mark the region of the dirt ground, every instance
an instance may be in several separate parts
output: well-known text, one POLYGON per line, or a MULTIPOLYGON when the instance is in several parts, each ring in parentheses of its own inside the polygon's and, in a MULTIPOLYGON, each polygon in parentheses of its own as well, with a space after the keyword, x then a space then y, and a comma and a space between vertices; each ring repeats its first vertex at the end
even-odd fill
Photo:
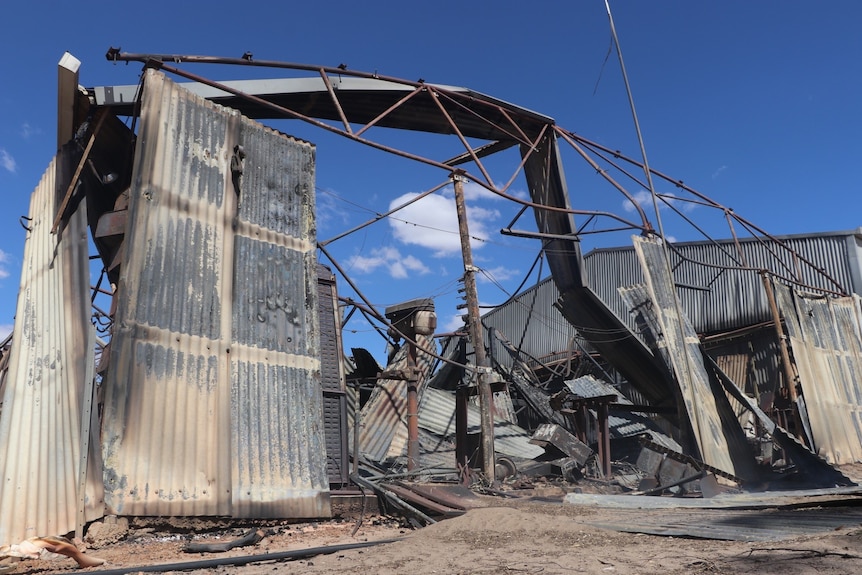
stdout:
POLYGON ((187 541, 223 542, 239 537, 251 527, 194 521, 155 526, 133 522, 128 529, 103 530, 98 539, 85 548, 87 554, 106 559, 105 566, 81 570, 71 559, 21 561, 14 573, 49 573, 98 572, 121 569, 132 573, 143 567, 169 563, 237 557, 348 543, 361 543, 397 538, 394 542, 295 560, 212 567, 191 572, 258 575, 274 573, 330 575, 348 573, 391 575, 407 573, 474 574, 562 574, 566 573, 607 574, 775 573, 785 575, 809 573, 862 574, 862 526, 856 525, 823 534, 763 543, 706 540, 620 533, 589 526, 611 512, 549 501, 541 502, 482 496, 467 514, 414 531, 395 518, 367 514, 357 530, 355 517, 308 523, 271 523, 264 525, 274 532, 255 546, 234 549, 225 553, 183 553, 182 548, 187 541))

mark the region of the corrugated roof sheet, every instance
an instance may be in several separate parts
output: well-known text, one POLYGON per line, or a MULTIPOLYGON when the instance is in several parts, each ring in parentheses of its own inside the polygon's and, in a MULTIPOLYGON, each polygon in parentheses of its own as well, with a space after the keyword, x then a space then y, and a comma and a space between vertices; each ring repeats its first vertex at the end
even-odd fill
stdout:
POLYGON ((804 535, 825 534, 844 528, 858 528, 862 523, 862 511, 857 507, 827 507, 804 509, 767 509, 754 511, 744 510, 727 511, 723 510, 668 510, 646 513, 642 511, 618 510, 607 514, 610 518, 588 522, 594 526, 626 533, 641 533, 664 536, 739 541, 775 541, 804 535))
MULTIPOLYGON (((455 393, 428 387, 425 391, 420 406, 420 427, 442 438, 455 438, 455 414, 456 400, 455 393)), ((544 454, 545 450, 541 447, 528 443, 532 435, 522 428, 499 417, 495 417, 494 426, 494 447, 496 452, 507 455, 527 459, 532 459, 544 454)), ((472 404, 468 404, 468 433, 479 433, 481 425, 479 408, 472 404)), ((456 464, 453 458, 450 465, 456 464)))
MULTIPOLYGON (((82 205, 56 235, 50 232, 61 199, 68 187, 80 155, 78 144, 68 144, 52 161, 32 195, 26 239, 10 361, 0 415, 0 445, 4 453, 0 461, 0 545, 15 543, 32 536, 67 533, 76 529, 76 514, 79 502, 77 489, 81 456, 81 421, 88 362, 93 362, 92 350, 87 349, 90 313, 86 211, 82 205)), ((97 450, 90 453, 86 492, 86 520, 96 519, 103 514, 101 463, 97 450)))
MULTIPOLYGON (((680 275, 674 279, 679 283, 707 288, 709 292, 682 288, 676 289, 684 310, 699 333, 738 328, 749 322, 770 320, 760 276, 753 272, 727 272, 682 261, 675 253, 671 253, 672 262, 680 275)), ((560 298, 560 293, 552 278, 548 277, 515 297, 512 301, 483 315, 483 324, 498 329, 529 356, 540 357, 551 353, 578 349, 571 343, 577 332, 553 304, 560 298)), ((778 237, 835 277, 846 291, 862 295, 862 274, 859 263, 862 259, 862 229, 778 237)), ((617 291, 618 287, 643 283, 644 279, 637 262, 633 246, 593 250, 584 257, 584 265, 591 287, 630 329, 636 329, 628 310, 617 291)), ((674 244, 675 249, 692 260, 727 264, 732 261, 726 252, 736 253, 732 239, 709 242, 682 242, 674 244)), ((766 269, 783 270, 758 241, 741 239, 740 243, 750 266, 763 265, 766 269)), ((492 351, 496 360, 511 368, 511 359, 502 348, 494 347, 492 351)), ((807 282, 830 287, 808 267, 803 276, 807 282)), ((754 357, 752 362, 755 369, 770 359, 754 357)), ((766 374, 754 374, 760 384, 770 379, 766 374)), ((607 333, 607 339, 619 338, 625 334, 607 333)), ((769 374, 778 373, 774 365, 769 374)))
POLYGON ((223 515, 243 517, 318 517, 330 514, 323 424, 317 308, 317 272, 314 250, 314 147, 295 140, 188 93, 155 71, 146 71, 124 258, 109 372, 106 377, 103 438, 107 503, 115 513, 149 515, 223 515), (243 163, 233 158, 237 145, 246 151, 243 163))
MULTIPOLYGON (((405 380, 384 379, 378 382, 369 399, 360 412, 360 429, 359 442, 361 454, 374 461, 383 461, 400 456, 407 446, 407 384, 405 380)), ((434 359, 430 354, 417 351, 417 366, 418 372, 417 395, 420 402, 427 388, 428 380, 434 359)), ((403 344, 385 370, 407 372, 407 358, 408 344, 403 344)), ((422 349, 436 350, 436 343, 432 336, 416 335, 416 341, 422 349)))
MULTIPOLYGON (((714 333, 772 320, 760 276, 756 271, 720 268, 716 266, 739 267, 741 262, 732 239, 713 242, 675 242, 670 257, 677 286, 677 293, 684 310, 698 333, 714 333)), ((862 294, 862 273, 858 263, 862 258, 862 229, 848 231, 790 236, 780 236, 776 238, 832 276, 845 292, 862 294)), ((585 257, 585 270, 590 286, 619 317, 628 322, 628 312, 617 292, 617 287, 644 283, 643 275, 637 264, 633 247, 594 250, 585 257)), ((747 267, 767 269, 777 274, 788 277, 798 273, 801 283, 833 291, 839 289, 815 269, 794 258, 792 253, 779 248, 775 240, 740 239, 740 246, 747 267)))
MULTIPOLYGON (((637 436, 648 434, 652 441, 678 452, 682 452, 682 447, 672 438, 666 434, 646 415, 635 412, 630 412, 623 417, 610 413, 608 417, 609 430, 613 438, 621 438, 637 436)), ((599 397, 611 395, 617 395, 617 403, 632 405, 632 402, 614 387, 591 376, 584 376, 573 380, 569 380, 564 383, 572 393, 584 398, 599 397)), ((595 435, 594 430, 588 430, 588 435, 595 435)), ((591 436, 591 441, 597 440, 591 436)), ((595 411, 591 410, 595 418, 595 411)))

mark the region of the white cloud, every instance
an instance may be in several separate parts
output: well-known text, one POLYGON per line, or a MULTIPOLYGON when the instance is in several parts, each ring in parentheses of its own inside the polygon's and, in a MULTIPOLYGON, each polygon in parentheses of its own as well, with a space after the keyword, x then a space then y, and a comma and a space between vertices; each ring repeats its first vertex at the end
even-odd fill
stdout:
POLYGON ((466 310, 457 313, 445 316, 445 321, 441 321, 437 331, 440 333, 450 333, 464 328, 465 324, 463 316, 466 312, 466 310))
POLYGON ((721 174, 721 173, 727 169, 727 165, 721 165, 712 175, 712 179, 714 179, 718 178, 721 174))
MULTIPOLYGON (((675 194, 671 193, 667 194, 660 194, 665 198, 657 198, 659 209, 665 209, 668 207, 666 202, 669 202, 682 212, 690 212, 695 209, 697 205, 688 201, 675 200, 675 194)), ((633 195, 634 202, 645 210, 652 209, 652 195, 646 190, 641 189, 633 195)), ((624 199, 622 205, 625 212, 632 213, 636 211, 634 204, 628 199, 624 199)))
POLYGON ((480 274, 476 277, 483 281, 489 281, 493 280, 497 282, 503 282, 518 276, 520 270, 508 268, 504 266, 499 266, 484 270, 485 274, 480 274), (485 276, 486 273, 491 279, 485 276))
MULTIPOLYGON (((446 194, 427 196, 395 213, 389 220, 392 231, 397 240, 408 245, 416 245, 433 250, 436 258, 457 253, 461 250, 457 216, 454 198, 446 194)), ((500 216, 499 211, 468 204, 467 208, 468 228, 473 239, 471 243, 474 249, 481 247, 482 243, 475 241, 476 237, 482 240, 489 238, 488 226, 500 216)), ((388 206, 392 209, 416 197, 417 193, 407 193, 394 199, 388 206)), ((475 197, 485 197, 476 189, 485 189, 478 186, 473 186, 475 197)), ((465 198, 467 197, 465 185, 465 198)))
POLYGON ((334 196, 321 190, 316 196, 316 218, 317 224, 320 229, 328 229, 330 225, 341 226, 345 226, 349 220, 349 214, 337 200, 334 196))
POLYGON ((16 173, 17 165, 13 157, 4 149, 0 147, 0 164, 3 168, 12 173, 16 173))
POLYGON ((370 256, 357 255, 351 256, 348 260, 349 266, 358 273, 368 274, 373 273, 380 269, 386 270, 393 279, 404 279, 412 275, 424 275, 432 272, 417 258, 411 255, 402 256, 399 250, 391 246, 373 249, 370 256))
POLYGON ((20 135, 26 140, 35 135, 41 135, 41 129, 32 126, 28 123, 24 122, 21 127, 20 131, 20 135))
POLYGON ((10 272, 7 268, 7 264, 11 263, 12 259, 10 254, 0 249, 0 279, 4 279, 10 276, 10 272))

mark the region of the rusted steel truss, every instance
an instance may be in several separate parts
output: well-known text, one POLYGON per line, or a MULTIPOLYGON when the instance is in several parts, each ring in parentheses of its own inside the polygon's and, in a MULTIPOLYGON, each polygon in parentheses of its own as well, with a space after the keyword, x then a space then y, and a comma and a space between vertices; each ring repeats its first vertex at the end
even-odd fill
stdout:
MULTIPOLYGON (((192 55, 128 53, 112 48, 105 54, 109 61, 137 62, 215 89, 243 102, 243 113, 252 117, 287 118, 297 119, 371 147, 447 171, 447 181, 457 171, 469 180, 506 199, 539 212, 551 212, 585 217, 587 222, 606 221, 614 223, 585 231, 585 225, 566 234, 515 230, 511 223, 502 234, 546 240, 577 240, 582 235, 633 229, 649 236, 654 229, 647 214, 618 178, 610 176, 610 168, 642 189, 651 189, 616 160, 644 169, 642 163, 557 125, 551 118, 467 89, 430 84, 421 79, 414 81, 349 69, 344 64, 334 67, 256 59, 248 53, 239 58, 192 55), (532 155, 543 153, 543 147, 550 138, 564 142, 603 179, 634 206, 638 221, 632 221, 610 211, 575 209, 568 205, 519 198, 508 192, 532 155), (244 92, 223 82, 217 82, 180 68, 178 64, 205 64, 255 67, 315 73, 325 86, 326 98, 317 97, 313 105, 301 98, 285 101, 270 96, 262 97, 244 92), (464 152, 446 160, 435 159, 384 144, 369 137, 369 130, 377 126, 454 135, 464 147, 464 152), (360 106, 339 88, 344 78, 374 83, 376 91, 383 85, 392 90, 390 96, 369 106, 360 106), (497 184, 482 159, 513 146, 521 146, 521 159, 504 184, 497 184), (491 140, 478 146, 471 143, 471 139, 491 140), (462 171, 463 164, 471 164, 475 169, 462 171)), ((649 168, 649 173, 673 185, 689 196, 657 193, 657 201, 669 208, 711 242, 711 236, 674 204, 681 202, 712 208, 724 214, 732 237, 737 238, 735 224, 759 241, 786 272, 774 277, 820 292, 829 291, 802 283, 802 269, 814 270, 835 286, 835 294, 844 294, 844 289, 838 281, 787 245, 729 208, 662 172, 649 168), (793 264, 783 263, 787 256, 793 264)), ((735 269, 748 269, 737 240, 737 254, 730 254, 740 264, 735 269)), ((329 243, 356 230, 352 230, 323 243, 329 243)))

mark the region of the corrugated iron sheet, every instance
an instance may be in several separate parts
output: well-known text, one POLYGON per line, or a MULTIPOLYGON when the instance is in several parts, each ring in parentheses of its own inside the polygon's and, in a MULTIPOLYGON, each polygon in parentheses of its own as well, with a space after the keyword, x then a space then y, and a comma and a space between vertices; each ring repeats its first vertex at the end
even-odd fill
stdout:
POLYGON ((754 462, 743 433, 724 393, 717 382, 713 382, 704 364, 697 334, 681 310, 660 239, 634 236, 633 241, 647 284, 620 289, 620 293, 648 329, 651 341, 670 369, 689 420, 691 429, 703 461, 709 465, 746 479, 754 477, 754 462))
POLYGON ((839 529, 858 528, 862 523, 862 511, 856 507, 827 507, 807 509, 768 509, 755 511, 743 510, 728 511, 720 510, 668 510, 646 513, 642 511, 618 510, 608 514, 610 518, 588 522, 594 526, 626 533, 640 533, 663 536, 737 541, 774 541, 807 535, 833 533, 839 529))
POLYGON ((188 93, 156 71, 146 71, 125 244, 109 373, 106 377, 103 428, 106 500, 113 513, 145 515, 227 515, 239 517, 316 517, 329 515, 319 353, 316 264, 314 254, 314 150, 311 145, 288 137, 188 93), (233 157, 237 146, 244 147, 245 161, 233 157), (242 167, 241 177, 232 168, 242 167))
MULTIPOLYGON (((32 195, 11 353, 0 418, 0 447, 4 451, 0 463, 0 544, 12 544, 32 536, 67 533, 76 529, 76 513, 79 503, 77 488, 81 454, 81 420, 88 361, 92 361, 92 350, 87 349, 90 312, 86 211, 82 204, 56 236, 50 231, 62 197, 66 192, 80 155, 78 144, 68 144, 52 161, 32 195)), ((85 498, 86 521, 103 516, 101 458, 91 442, 85 498)))
MULTIPOLYGON (((715 333, 772 320, 760 276, 757 272, 721 268, 715 266, 738 267, 741 262, 732 239, 713 242, 676 243, 670 255, 679 299, 697 333, 715 333)), ((831 275, 846 292, 862 294, 862 274, 858 263, 862 258, 862 228, 851 231, 781 237, 776 238, 831 275)), ((633 248, 595 249, 585 257, 585 269, 589 284, 602 300, 621 318, 626 319, 626 311, 616 290, 620 286, 640 284, 644 281, 633 248)), ((786 250, 778 249, 776 242, 769 240, 762 242, 749 238, 740 240, 740 246, 748 267, 757 269, 762 268, 787 277, 798 273, 803 284, 834 291, 839 289, 809 266, 802 265, 786 250)))
MULTIPOLYGON (((391 380, 387 379, 378 381, 373 393, 360 412, 360 429, 359 442, 361 454, 372 460, 381 462, 400 456, 406 448, 407 442, 407 382, 403 380, 391 380)), ((434 358, 428 354, 418 351, 416 360, 418 373, 417 393, 420 403, 426 389, 434 358)), ((386 369, 390 371, 398 371, 407 372, 407 359, 408 345, 404 344, 396 353, 386 369)), ((416 341, 422 349, 436 350, 436 341, 431 337, 417 334, 416 341)))
MULTIPOLYGON (((676 282, 705 288, 710 291, 679 288, 677 292, 684 310, 698 333, 732 330, 751 322, 770 320, 760 276, 752 272, 726 272, 681 261, 675 253, 670 255, 678 275, 676 282)), ((561 295, 553 280, 549 277, 520 294, 510 302, 483 315, 483 324, 498 329, 527 356, 540 357, 555 352, 577 349, 572 343, 572 337, 581 337, 554 305, 561 295)), ((862 294, 862 274, 859 263, 862 259, 862 229, 850 231, 778 237, 834 276, 846 291, 862 294)), ((633 247, 595 249, 584 257, 584 265, 591 288, 630 329, 636 328, 617 291, 617 287, 644 283, 633 247)), ((674 247, 687 257, 694 260, 730 265, 733 261, 725 252, 736 253, 732 239, 713 242, 676 243, 674 247)), ((760 384, 773 381, 780 372, 775 365, 767 365, 776 355, 774 348, 761 357, 761 347, 755 346, 751 377, 760 384)), ((739 240, 749 264, 777 271, 782 271, 766 248, 754 240, 739 240)), ((803 277, 807 282, 828 287, 821 276, 803 268, 803 277)), ((508 367, 512 366, 511 358, 501 349, 492 347, 495 360, 508 367)))
MULTIPOLYGON (((655 422, 645 415, 637 412, 629 412, 623 417, 610 413, 608 417, 608 427, 613 438, 621 438, 639 436, 647 433, 652 441, 677 452, 682 452, 682 447, 672 438, 663 432, 655 422)), ((614 387, 591 376, 584 376, 573 380, 568 380, 564 383, 572 393, 584 398, 601 397, 611 395, 617 395, 616 403, 631 405, 633 403, 614 387)), ((597 442, 598 438, 594 426, 590 426, 586 431, 590 443, 597 442)), ((597 417, 595 410, 590 410, 593 417, 597 417)))
MULTIPOLYGON (((420 406, 419 424, 421 428, 431 432, 439 437, 453 439, 455 435, 455 416, 456 400, 455 393, 428 387, 425 391, 420 406)), ((541 447, 529 443, 530 433, 518 426, 499 417, 495 417, 494 424, 494 443, 495 451, 502 454, 527 459, 532 459, 544 454, 545 450, 541 447)), ((468 404, 468 433, 480 433, 480 412, 478 407, 472 404, 468 404)), ((455 467, 454 455, 449 465, 455 467)))
POLYGON ((318 294, 321 362, 321 382, 324 398, 324 423, 327 457, 327 472, 331 485, 345 484, 349 482, 349 463, 347 449, 347 404, 341 333, 341 322, 339 314, 335 277, 327 267, 318 263, 318 294))
POLYGON ((798 374, 816 452, 834 465, 862 461, 862 298, 855 296, 838 298, 805 294, 781 285, 775 285, 776 299, 787 327, 787 333, 798 374))

